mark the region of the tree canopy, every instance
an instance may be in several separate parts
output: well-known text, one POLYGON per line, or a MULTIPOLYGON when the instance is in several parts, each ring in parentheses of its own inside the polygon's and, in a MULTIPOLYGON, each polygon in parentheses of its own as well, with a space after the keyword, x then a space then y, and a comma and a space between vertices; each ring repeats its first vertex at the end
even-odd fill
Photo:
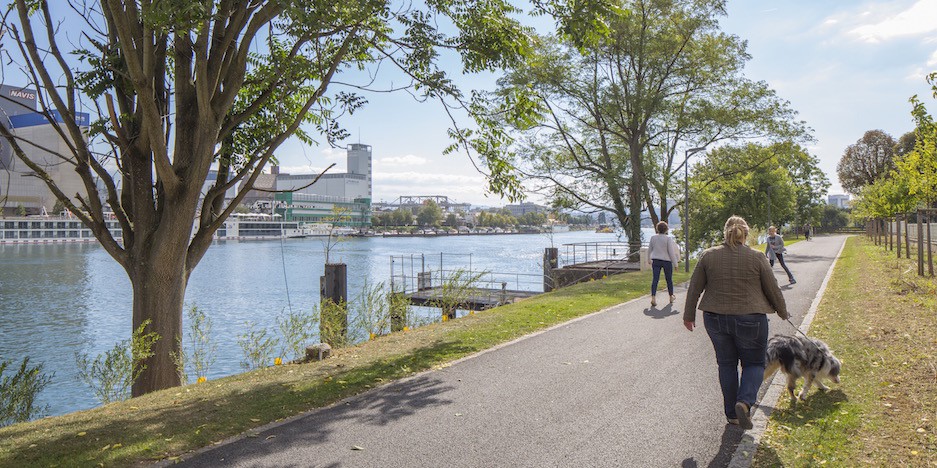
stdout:
POLYGON ((893 161, 897 143, 892 136, 881 130, 869 130, 855 143, 847 147, 837 166, 837 173, 842 187, 847 191, 854 194, 858 194, 862 187, 872 184, 895 168, 893 161))

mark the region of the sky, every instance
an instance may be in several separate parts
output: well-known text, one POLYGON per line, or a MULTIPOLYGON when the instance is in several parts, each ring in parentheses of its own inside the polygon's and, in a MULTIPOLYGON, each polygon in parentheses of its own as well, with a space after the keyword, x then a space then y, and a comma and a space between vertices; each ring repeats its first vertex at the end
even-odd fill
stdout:
MULTIPOLYGON (((788 0, 783 2, 765 2, 761 0, 728 0, 728 15, 721 20, 722 29, 747 41, 751 59, 746 68, 747 78, 765 81, 796 110, 814 131, 815 142, 807 145, 832 183, 830 193, 843 193, 834 170, 846 147, 860 139, 866 130, 882 129, 896 138, 913 129, 908 99, 915 94, 921 96, 931 109, 936 107, 924 77, 937 69, 937 0, 845 1, 788 0)), ((485 194, 485 181, 465 154, 441 154, 450 142, 445 131, 452 125, 439 103, 419 103, 406 93, 368 95, 369 104, 344 123, 353 136, 346 141, 373 145, 374 201, 392 201, 401 195, 445 195, 456 201, 495 207, 507 203, 496 196, 485 194)), ((344 150, 326 146, 308 147, 291 140, 277 154, 284 172, 308 172, 336 161, 338 171, 344 171, 344 150)), ((495 76, 463 76, 456 79, 465 88, 492 89, 495 76)))

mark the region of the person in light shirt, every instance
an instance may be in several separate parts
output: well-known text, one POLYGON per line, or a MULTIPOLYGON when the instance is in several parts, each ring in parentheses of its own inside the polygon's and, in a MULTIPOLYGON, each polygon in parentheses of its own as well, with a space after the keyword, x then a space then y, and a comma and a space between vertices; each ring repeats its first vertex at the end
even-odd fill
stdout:
POLYGON ((656 229, 657 234, 653 235, 650 240, 648 246, 648 263, 652 266, 653 276, 651 287, 651 303, 652 307, 657 305, 656 296, 661 270, 663 270, 666 282, 671 305, 674 301, 673 270, 678 263, 680 258, 680 253, 679 248, 673 238, 667 235, 669 228, 667 222, 662 221, 657 224, 656 229))

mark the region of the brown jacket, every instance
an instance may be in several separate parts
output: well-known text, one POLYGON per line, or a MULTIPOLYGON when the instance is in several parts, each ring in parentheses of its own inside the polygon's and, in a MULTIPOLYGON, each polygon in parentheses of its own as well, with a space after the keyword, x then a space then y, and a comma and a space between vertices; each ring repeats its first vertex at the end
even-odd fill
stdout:
POLYGON ((781 290, 765 255, 746 246, 737 246, 733 247, 723 244, 704 251, 692 275, 685 304, 684 321, 695 322, 697 303, 702 292, 706 290, 699 304, 699 310, 729 315, 741 315, 757 313, 777 313, 782 320, 789 317, 781 290))

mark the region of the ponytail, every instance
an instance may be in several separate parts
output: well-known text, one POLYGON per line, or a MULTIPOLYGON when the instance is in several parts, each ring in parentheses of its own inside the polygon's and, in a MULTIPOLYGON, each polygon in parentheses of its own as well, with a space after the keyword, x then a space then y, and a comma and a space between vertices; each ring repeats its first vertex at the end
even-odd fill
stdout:
POLYGON ((744 219, 738 216, 731 216, 726 222, 724 228, 725 243, 730 246, 743 245, 745 243, 749 233, 749 227, 744 219))

